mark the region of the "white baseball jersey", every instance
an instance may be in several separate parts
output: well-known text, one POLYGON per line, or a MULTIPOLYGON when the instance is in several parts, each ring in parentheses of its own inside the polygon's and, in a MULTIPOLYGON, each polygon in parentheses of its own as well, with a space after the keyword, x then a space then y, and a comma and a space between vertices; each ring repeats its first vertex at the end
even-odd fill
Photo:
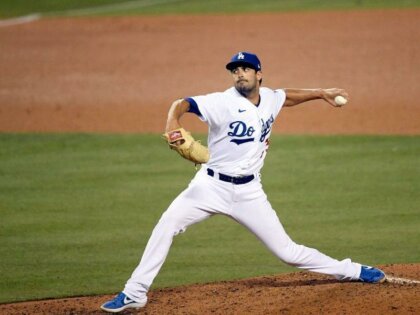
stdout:
POLYGON ((273 90, 266 88, 260 88, 260 104, 256 106, 238 93, 234 87, 224 92, 186 98, 190 105, 190 112, 194 112, 209 125, 209 133, 208 142, 210 154, 210 160, 195 176, 187 188, 172 202, 155 227, 143 254, 141 261, 126 284, 123 292, 132 300, 139 302, 146 300, 146 294, 167 257, 174 236, 186 230, 188 226, 202 221, 213 215, 220 214, 226 215, 247 228, 261 240, 273 254, 286 263, 303 269, 332 275, 339 279, 357 280, 361 271, 361 265, 348 259, 338 261, 314 249, 297 244, 288 236, 262 188, 259 176, 251 177, 250 181, 242 183, 223 179, 221 175, 237 176, 254 175, 262 168, 273 123, 284 103, 286 96, 284 90, 273 90), (216 171, 219 176, 209 171, 209 169, 216 171))
POLYGON ((231 176, 239 176, 255 174, 261 171, 268 146, 268 139, 271 133, 272 126, 286 99, 286 93, 282 90, 273 90, 264 87, 260 89, 260 102, 257 107, 232 87, 226 91, 188 98, 192 108, 190 111, 194 112, 209 125, 208 144, 210 155, 209 162, 203 166, 231 176))

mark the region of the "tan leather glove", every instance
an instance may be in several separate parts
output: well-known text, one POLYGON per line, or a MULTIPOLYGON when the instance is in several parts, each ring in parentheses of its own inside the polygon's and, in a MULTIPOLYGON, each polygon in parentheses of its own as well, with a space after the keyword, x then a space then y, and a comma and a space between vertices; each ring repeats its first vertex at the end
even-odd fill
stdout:
POLYGON ((198 141, 193 138, 190 133, 183 128, 179 128, 168 132, 163 135, 170 147, 172 149, 176 151, 184 158, 198 164, 206 163, 209 159, 209 152, 208 148, 203 145, 198 141))

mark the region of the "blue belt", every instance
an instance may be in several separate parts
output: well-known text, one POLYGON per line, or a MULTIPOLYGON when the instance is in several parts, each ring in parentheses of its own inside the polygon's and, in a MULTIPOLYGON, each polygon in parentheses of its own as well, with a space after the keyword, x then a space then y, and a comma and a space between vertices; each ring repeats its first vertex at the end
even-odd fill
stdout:
MULTIPOLYGON (((237 184, 237 185, 241 184, 245 184, 253 180, 255 177, 254 175, 250 175, 238 177, 231 177, 231 176, 220 173, 218 173, 219 177, 219 180, 232 183, 233 184, 237 184)), ((214 177, 215 173, 212 169, 208 168, 207 170, 207 174, 212 177, 214 177)))

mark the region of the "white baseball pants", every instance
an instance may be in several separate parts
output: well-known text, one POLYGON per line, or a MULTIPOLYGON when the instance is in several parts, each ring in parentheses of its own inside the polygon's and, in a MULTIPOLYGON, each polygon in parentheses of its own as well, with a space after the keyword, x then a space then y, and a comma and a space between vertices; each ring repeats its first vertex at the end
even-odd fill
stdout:
POLYGON ((285 231, 275 212, 272 208, 263 190, 259 177, 248 183, 237 185, 219 180, 216 173, 215 177, 207 176, 206 169, 202 168, 188 186, 172 203, 156 225, 149 240, 139 264, 126 284, 123 292, 130 298, 138 301, 143 299, 154 279, 157 275, 166 258, 175 235, 185 231, 188 226, 199 222, 215 214, 223 214, 235 220, 247 228, 259 238, 273 254, 287 264, 311 271, 331 275, 340 280, 358 280, 362 265, 352 262, 349 258, 339 261, 323 254, 317 250, 300 245, 292 241, 285 231))

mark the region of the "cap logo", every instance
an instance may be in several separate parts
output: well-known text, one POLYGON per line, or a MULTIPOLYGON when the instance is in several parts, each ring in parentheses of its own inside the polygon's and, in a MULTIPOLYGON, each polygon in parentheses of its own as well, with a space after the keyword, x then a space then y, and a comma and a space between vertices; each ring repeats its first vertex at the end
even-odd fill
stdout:
POLYGON ((237 58, 239 60, 243 60, 245 57, 243 53, 241 52, 239 52, 237 58))

